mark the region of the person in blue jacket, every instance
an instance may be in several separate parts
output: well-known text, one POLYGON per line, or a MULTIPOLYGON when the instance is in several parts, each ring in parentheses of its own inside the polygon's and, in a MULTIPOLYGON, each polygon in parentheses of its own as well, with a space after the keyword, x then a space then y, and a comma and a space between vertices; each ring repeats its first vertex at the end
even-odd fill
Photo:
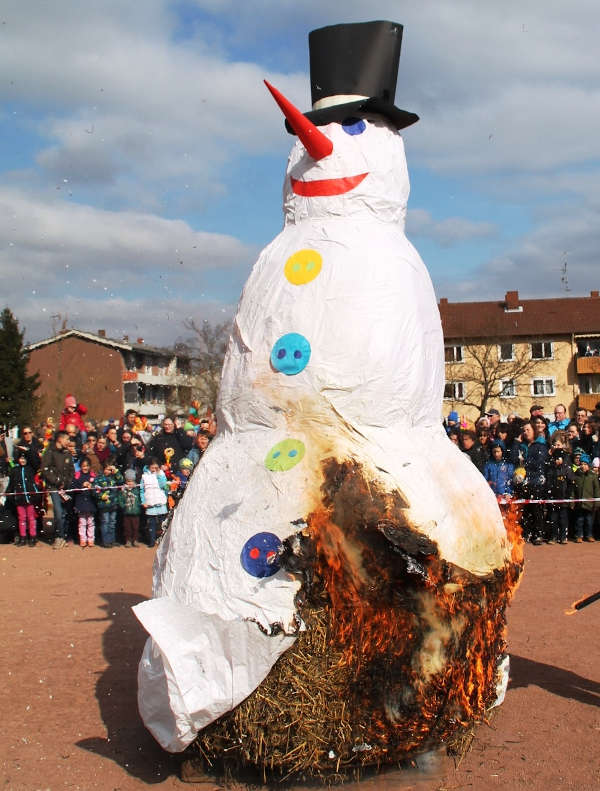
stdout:
POLYGON ((504 453, 505 449, 504 444, 501 440, 495 440, 491 446, 491 459, 486 463, 483 474, 495 495, 512 495, 513 491, 512 479, 514 474, 514 465, 504 459, 504 453))

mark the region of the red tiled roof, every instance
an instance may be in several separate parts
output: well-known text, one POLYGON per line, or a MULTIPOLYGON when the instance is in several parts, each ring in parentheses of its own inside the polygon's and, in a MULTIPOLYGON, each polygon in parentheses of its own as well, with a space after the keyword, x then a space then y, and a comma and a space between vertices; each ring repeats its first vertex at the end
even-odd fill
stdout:
POLYGON ((439 306, 445 339, 460 339, 529 336, 535 337, 578 334, 600 334, 600 296, 598 291, 592 291, 590 297, 575 297, 540 299, 520 299, 516 291, 507 292, 503 301, 449 303, 446 299, 440 299, 439 306))

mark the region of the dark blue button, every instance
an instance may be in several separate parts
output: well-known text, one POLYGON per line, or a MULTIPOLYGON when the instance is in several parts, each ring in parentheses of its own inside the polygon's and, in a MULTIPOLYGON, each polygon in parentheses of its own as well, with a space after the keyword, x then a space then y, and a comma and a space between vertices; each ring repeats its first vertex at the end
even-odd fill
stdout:
POLYGON ((251 575, 258 578, 264 578, 274 575, 279 569, 278 554, 281 544, 280 540, 275 534, 268 532, 260 532, 251 537, 244 545, 240 558, 241 564, 245 571, 251 575))
POLYGON ((346 119, 342 123, 342 127, 345 132, 350 135, 358 135, 363 133, 366 128, 366 124, 364 120, 355 117, 351 117, 346 119))

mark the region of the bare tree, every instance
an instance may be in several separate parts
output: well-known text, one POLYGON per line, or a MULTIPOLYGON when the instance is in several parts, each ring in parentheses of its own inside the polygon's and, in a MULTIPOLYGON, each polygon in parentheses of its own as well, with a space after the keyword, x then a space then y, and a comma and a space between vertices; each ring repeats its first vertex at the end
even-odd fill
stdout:
POLYGON ((208 320, 203 320, 199 325, 194 319, 190 318, 183 321, 184 328, 192 333, 190 338, 176 344, 176 351, 185 351, 190 355, 191 363, 192 396, 214 411, 218 395, 221 371, 231 328, 231 322, 224 322, 212 325, 208 320))
POLYGON ((446 345, 446 387, 451 389, 454 382, 461 382, 464 389, 459 398, 463 405, 475 407, 481 415, 488 409, 488 402, 512 395, 511 389, 521 389, 524 380, 529 380, 539 369, 544 360, 532 358, 529 343, 505 344, 512 347, 511 359, 502 359, 501 347, 498 342, 460 343, 453 340, 451 345, 446 345), (452 349, 461 349, 461 360, 454 359, 452 349))

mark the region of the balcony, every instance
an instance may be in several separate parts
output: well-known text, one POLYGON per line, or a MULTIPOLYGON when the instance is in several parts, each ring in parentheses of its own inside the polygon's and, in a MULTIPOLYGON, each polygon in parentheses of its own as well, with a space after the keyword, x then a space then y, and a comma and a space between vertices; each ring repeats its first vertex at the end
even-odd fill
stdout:
POLYGON ((600 393, 595 393, 588 394, 580 393, 577 397, 577 403, 579 408, 584 408, 589 411, 594 411, 596 403, 600 402, 600 393))
POLYGON ((577 374, 600 374, 600 356, 577 356, 576 366, 577 374))

